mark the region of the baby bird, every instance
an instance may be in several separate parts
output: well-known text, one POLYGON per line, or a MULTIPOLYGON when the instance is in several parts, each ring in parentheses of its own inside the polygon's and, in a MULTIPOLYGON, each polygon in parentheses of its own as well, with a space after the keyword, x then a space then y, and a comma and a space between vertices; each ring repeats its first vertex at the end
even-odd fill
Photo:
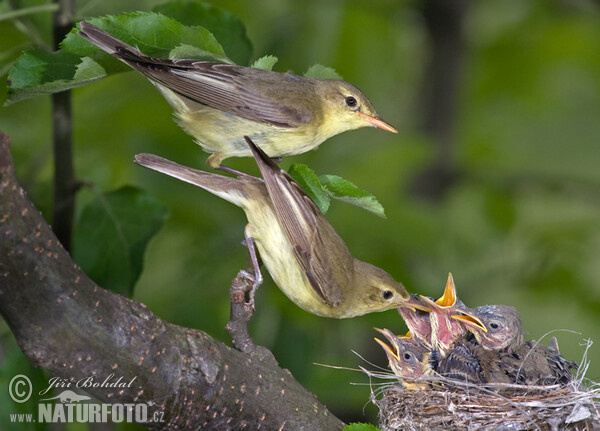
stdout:
POLYGON ((387 329, 373 328, 386 337, 391 346, 377 338, 374 339, 384 350, 388 359, 390 368, 397 376, 401 378, 401 382, 405 388, 412 390, 422 389, 428 386, 424 383, 415 382, 419 377, 431 374, 432 370, 429 363, 429 349, 419 343, 415 340, 407 336, 401 337, 396 336, 393 332, 387 329))
POLYGON ((469 321, 472 326, 479 327, 484 333, 486 329, 482 322, 458 299, 453 278, 451 273, 449 273, 444 293, 439 299, 435 301, 425 296, 420 296, 430 313, 429 317, 431 328, 431 342, 432 348, 438 351, 440 356, 443 358, 455 343, 455 341, 466 333, 466 328, 457 320, 451 317, 460 313, 461 317, 464 321, 469 321))

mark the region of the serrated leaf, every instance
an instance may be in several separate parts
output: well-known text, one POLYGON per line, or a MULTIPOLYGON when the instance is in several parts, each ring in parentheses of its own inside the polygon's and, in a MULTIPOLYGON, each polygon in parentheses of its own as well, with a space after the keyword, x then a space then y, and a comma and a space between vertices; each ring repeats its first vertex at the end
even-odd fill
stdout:
POLYGON ((107 75, 105 69, 95 61, 89 57, 84 57, 78 65, 74 76, 74 81, 81 81, 94 80, 99 79, 107 75))
POLYGON ((15 62, 9 73, 7 82, 8 86, 8 97, 4 105, 5 106, 33 97, 55 93, 71 89, 94 81, 104 76, 102 68, 98 65, 93 65, 93 60, 87 58, 81 59, 75 55, 64 51, 50 52, 38 48, 25 51, 15 62))
POLYGON ((115 191, 100 195, 84 208, 74 227, 73 242, 73 258, 79 264, 86 274, 102 287, 126 296, 132 296, 134 286, 142 270, 144 252, 149 241, 161 227, 168 215, 167 209, 146 192, 129 185, 115 191))
POLYGON ((304 74, 304 76, 310 78, 328 79, 343 80, 342 76, 335 71, 335 69, 319 64, 315 64, 310 67, 304 74))
POLYGON ((245 27, 243 23, 238 17, 227 11, 205 2, 193 2, 181 0, 174 0, 155 7, 154 11, 173 18, 188 26, 196 26, 200 25, 210 31, 220 43, 228 57, 233 60, 236 64, 244 65, 248 65, 252 52, 252 44, 247 36, 245 27))
MULTIPOLYGON (((8 98, 5 105, 36 96, 43 95, 77 87, 114 73, 132 70, 128 66, 97 48, 77 34, 78 28, 74 28, 62 42, 60 51, 50 52, 38 48, 26 51, 15 63, 9 74, 8 98), (90 62, 95 60, 97 66, 90 62), (102 68, 105 74, 99 73, 102 68)), ((169 17, 153 12, 131 13, 89 19, 88 21, 152 57, 167 58, 175 46, 191 46, 216 58, 226 58, 224 50, 211 33, 205 28, 197 26, 187 26, 169 17)))
MULTIPOLYGON (((225 53, 222 47, 210 31, 197 25, 187 26, 174 19, 155 12, 146 12, 142 13, 128 13, 85 20, 115 37, 137 48, 145 54, 154 57, 167 58, 170 51, 175 47, 183 44, 193 46, 210 53, 225 57, 225 53)), ((61 49, 82 56, 91 56, 95 58, 112 59, 112 57, 81 37, 77 33, 78 29, 73 29, 65 38, 61 44, 61 49)))
POLYGON ((375 196, 359 188, 351 182, 337 175, 320 175, 319 179, 321 183, 332 198, 349 203, 362 208, 380 217, 385 218, 385 214, 384 209, 375 196))
POLYGON ((10 72, 8 77, 10 90, 15 90, 27 88, 39 82, 49 83, 57 81, 63 81, 72 79, 77 69, 76 65, 80 62, 80 58, 73 54, 59 51, 57 52, 50 52, 40 48, 36 48, 25 51, 16 61, 10 72))
POLYGON ((203 61, 209 61, 233 64, 231 60, 226 57, 217 55, 206 51, 196 47, 189 45, 182 44, 176 47, 170 51, 168 58, 172 60, 179 59, 195 59, 203 61))
POLYGON ((251 66, 251 67, 265 70, 271 71, 274 66, 278 61, 278 58, 272 55, 266 55, 256 60, 251 66))
POLYGON ((365 423, 351 423, 353 424, 346 425, 343 429, 343 431, 381 431, 381 429, 371 424, 365 423))
POLYGON ((309 196, 321 211, 324 215, 326 213, 330 205, 330 200, 328 192, 324 188, 315 172, 306 165, 293 163, 288 170, 289 175, 296 181, 309 196))

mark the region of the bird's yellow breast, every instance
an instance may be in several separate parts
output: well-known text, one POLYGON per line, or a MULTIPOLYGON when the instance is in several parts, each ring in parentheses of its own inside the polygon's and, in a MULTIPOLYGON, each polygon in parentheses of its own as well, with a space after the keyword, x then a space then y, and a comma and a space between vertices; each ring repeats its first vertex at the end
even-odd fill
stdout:
POLYGON ((315 293, 298 263, 286 235, 279 222, 273 207, 257 201, 250 201, 243 207, 249 222, 246 228, 246 233, 254 239, 262 260, 273 280, 284 294, 297 305, 308 312, 318 315, 328 317, 332 317, 332 309, 315 293))

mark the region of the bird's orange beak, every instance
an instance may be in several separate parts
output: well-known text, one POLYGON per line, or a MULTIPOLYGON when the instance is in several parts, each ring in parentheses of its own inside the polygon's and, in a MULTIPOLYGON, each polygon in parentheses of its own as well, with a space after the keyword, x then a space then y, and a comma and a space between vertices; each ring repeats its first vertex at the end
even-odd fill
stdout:
POLYGON ((356 111, 357 114, 370 123, 375 127, 394 133, 398 133, 398 131, 392 126, 380 118, 378 117, 368 115, 359 111, 356 111))
POLYGON ((418 295, 414 294, 410 294, 410 298, 398 306, 398 309, 403 308, 409 309, 415 312, 418 310, 426 312, 430 312, 431 310, 429 307, 425 305, 418 295))
POLYGON ((464 314, 466 315, 453 315, 450 317, 461 322, 472 328, 481 330, 487 333, 487 328, 480 319, 475 316, 464 314))
POLYGON ((386 337, 386 338, 390 343, 392 347, 389 346, 389 345, 377 338, 373 338, 384 350, 389 359, 393 359, 399 362, 399 355, 398 348, 395 341, 396 336, 388 329, 384 329, 374 328, 375 330, 379 332, 386 337))

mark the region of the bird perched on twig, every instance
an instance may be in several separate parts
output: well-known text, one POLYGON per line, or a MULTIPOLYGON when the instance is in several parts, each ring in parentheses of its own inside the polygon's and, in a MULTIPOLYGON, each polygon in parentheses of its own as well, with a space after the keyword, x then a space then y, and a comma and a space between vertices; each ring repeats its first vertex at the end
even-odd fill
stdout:
POLYGON ((109 54, 117 58, 143 74, 155 85, 174 109, 180 124, 186 132, 195 138, 204 151, 212 153, 206 162, 213 168, 219 167, 225 158, 253 156, 244 140, 245 135, 256 141, 262 150, 272 157, 300 154, 315 148, 327 139, 345 131, 371 126, 395 133, 395 129, 379 117, 370 102, 359 89, 344 81, 338 80, 309 78, 231 64, 192 60, 167 60, 148 57, 140 51, 87 22, 81 22, 79 35, 109 54))
POLYGON ((246 138, 249 147, 261 171, 264 181, 245 174, 235 178, 195 170, 150 154, 138 154, 135 159, 138 164, 166 174, 202 188, 240 207, 245 211, 248 221, 245 231, 246 243, 253 259, 256 280, 249 297, 252 305, 254 292, 262 280, 254 248, 255 243, 263 262, 276 284, 292 301, 305 310, 323 317, 346 318, 389 309, 397 307, 410 298, 402 283, 397 282, 384 270, 354 258, 343 241, 313 202, 295 181, 250 140, 246 138))

